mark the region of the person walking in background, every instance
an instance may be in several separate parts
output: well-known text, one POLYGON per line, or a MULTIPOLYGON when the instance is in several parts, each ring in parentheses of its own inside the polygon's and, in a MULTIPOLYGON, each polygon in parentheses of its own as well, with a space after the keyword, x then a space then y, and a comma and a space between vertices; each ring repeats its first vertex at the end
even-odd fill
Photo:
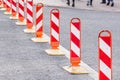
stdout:
POLYGON ((101 4, 106 4, 106 0, 102 0, 101 4))
POLYGON ((88 0, 87 2, 87 6, 90 6, 88 5, 92 6, 92 4, 93 0, 88 0))
MULTIPOLYGON (((75 0, 72 0, 72 7, 75 7, 75 0)), ((67 0, 67 3, 70 7, 70 0, 67 0)))
POLYGON ((115 6, 114 5, 114 4, 113 0, 108 0, 107 5, 108 6, 111 2, 111 7, 115 6))

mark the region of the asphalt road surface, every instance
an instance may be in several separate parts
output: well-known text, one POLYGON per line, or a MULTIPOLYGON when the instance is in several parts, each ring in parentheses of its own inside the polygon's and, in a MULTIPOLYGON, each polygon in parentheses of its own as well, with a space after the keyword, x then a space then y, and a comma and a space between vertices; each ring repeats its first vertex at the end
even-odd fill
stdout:
MULTIPOLYGON (((9 19, 10 15, 3 15, 4 11, 0 11, 0 80, 94 80, 89 74, 77 75, 72 75, 68 73, 62 69, 63 66, 70 65, 69 59, 67 57, 63 56, 59 57, 60 56, 48 56, 45 51, 45 49, 49 49, 50 47, 49 43, 34 43, 29 39, 35 36, 34 34, 26 34, 22 31, 27 27, 25 26, 18 26, 15 24, 16 20, 11 20, 9 19)), ((82 31, 82 61, 84 62, 94 70, 98 73, 98 35, 100 31, 106 29, 111 31, 113 39, 113 80, 120 80, 120 75, 119 77, 120 71, 119 67, 120 65, 120 60, 119 62, 120 53, 119 55, 120 49, 120 22, 120 15, 119 13, 109 12, 99 11, 79 10, 81 9, 57 8, 60 9, 61 16, 60 21, 60 44, 68 50, 69 50, 70 46, 70 38, 69 40, 70 32, 70 19, 74 17, 77 17, 81 19, 82 31)), ((44 31, 49 37, 50 29, 50 10, 56 7, 45 7, 44 12, 44 31)))

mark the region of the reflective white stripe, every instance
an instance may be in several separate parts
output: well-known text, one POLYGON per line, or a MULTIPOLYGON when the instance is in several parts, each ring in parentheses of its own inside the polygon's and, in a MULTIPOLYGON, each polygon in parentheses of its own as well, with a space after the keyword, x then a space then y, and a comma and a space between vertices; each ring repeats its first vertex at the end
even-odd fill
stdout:
MULTIPOLYGON (((27 13, 27 19, 32 23, 33 23, 33 19, 31 15, 32 14, 27 13)), ((32 4, 31 6, 28 2, 27 5, 27 9, 28 9, 32 12, 33 12, 32 9, 32 4)))
POLYGON ((19 12, 24 18, 24 11, 19 8, 19 12))
POLYGON ((33 1, 31 0, 26 0, 29 1, 33 1))
POLYGON ((16 11, 16 7, 12 4, 12 8, 15 12, 16 11))
POLYGON ((80 32, 72 23, 71 26, 71 31, 80 41, 80 32))
POLYGON ((42 8, 37 12, 36 17, 37 18, 43 13, 42 8))
POLYGON ((32 24, 33 22, 33 17, 32 19, 31 15, 27 14, 27 18, 32 24))
POLYGON ((24 1, 20 0, 19 1, 19 2, 24 8, 24 1))
POLYGON ((14 0, 12 1, 16 3, 18 1, 14 0))
POLYGON ((110 50, 110 46, 104 42, 101 38, 99 38, 100 42, 100 48, 110 59, 111 57, 110 50))
POLYGON ((71 41, 71 49, 76 55, 80 57, 80 48, 75 45, 73 41, 71 41))
POLYGON ((10 2, 7 0, 6 3, 9 7, 11 7, 10 2))
POLYGON ((52 19, 52 21, 58 26, 59 26, 59 22, 58 18, 56 18, 52 13, 52 17, 51 15, 52 19))
POLYGON ((36 30, 38 30, 42 27, 43 21, 41 20, 36 26, 36 30))
POLYGON ((32 5, 31 6, 28 2, 27 4, 27 8, 32 12, 33 12, 32 5))
POLYGON ((53 29, 51 29, 51 32, 53 33, 51 33, 58 42, 59 40, 59 36, 57 32, 53 29))
POLYGON ((100 71, 102 71, 105 75, 106 76, 111 80, 111 70, 101 59, 100 61, 100 71))
POLYGON ((8 0, 4 0, 5 4, 7 1, 8 0))
MULTIPOLYGON (((19 6, 19 12, 24 18, 24 10, 22 10, 19 6)), ((19 4, 23 6, 24 8, 24 1, 20 0, 19 0, 19 4)))

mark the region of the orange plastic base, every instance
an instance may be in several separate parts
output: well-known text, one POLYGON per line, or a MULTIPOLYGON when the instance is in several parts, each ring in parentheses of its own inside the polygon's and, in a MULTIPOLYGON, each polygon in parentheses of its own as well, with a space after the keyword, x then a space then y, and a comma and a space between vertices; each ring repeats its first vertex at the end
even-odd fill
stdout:
POLYGON ((42 37, 43 33, 44 32, 36 32, 36 37, 40 37, 38 38, 42 37))
POLYGON ((27 27, 28 29, 32 29, 33 25, 32 23, 27 23, 27 27))
POLYGON ((16 16, 17 15, 16 12, 12 12, 12 16, 16 16))
POLYGON ((58 49, 59 45, 59 42, 51 42, 51 45, 52 49, 58 49))
POLYGON ((6 12, 3 13, 5 14, 12 14, 12 13, 10 8, 6 8, 6 12))
POLYGON ((23 26, 27 25, 26 20, 22 21, 21 23, 21 21, 17 21, 16 24, 16 25, 23 26))
POLYGON ((70 58, 71 66, 79 66, 80 61, 80 57, 72 57, 70 58))

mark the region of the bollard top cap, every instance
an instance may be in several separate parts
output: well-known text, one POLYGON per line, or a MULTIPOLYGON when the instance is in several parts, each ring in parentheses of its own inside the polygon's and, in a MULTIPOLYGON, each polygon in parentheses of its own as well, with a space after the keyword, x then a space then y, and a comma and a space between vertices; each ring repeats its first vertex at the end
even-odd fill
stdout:
POLYGON ((37 7, 43 7, 43 3, 39 3, 38 2, 37 7))
POLYGON ((72 18, 71 21, 71 23, 80 23, 80 19, 78 18, 72 18))
POLYGON ((111 32, 108 30, 103 30, 99 33, 99 37, 102 36, 111 36, 111 32))
POLYGON ((52 8, 51 13, 59 13, 59 9, 53 9, 52 8))

